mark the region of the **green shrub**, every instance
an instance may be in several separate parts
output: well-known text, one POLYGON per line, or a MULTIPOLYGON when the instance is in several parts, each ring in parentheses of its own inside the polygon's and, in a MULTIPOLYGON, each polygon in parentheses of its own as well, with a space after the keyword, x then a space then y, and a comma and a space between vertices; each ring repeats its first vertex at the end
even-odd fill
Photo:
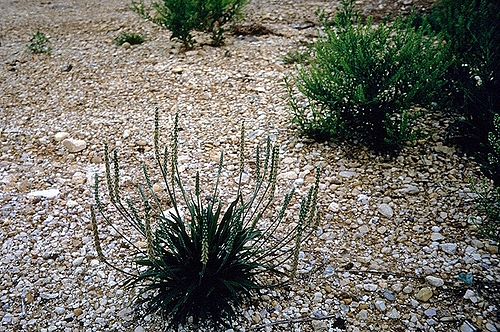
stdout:
POLYGON ((344 1, 333 28, 326 27, 326 36, 317 43, 315 49, 315 58, 310 66, 301 70, 297 78, 297 88, 307 100, 304 105, 299 105, 299 100, 289 86, 289 93, 295 122, 304 133, 317 139, 346 138, 364 142, 376 149, 396 149, 412 136, 412 120, 415 116, 411 108, 416 105, 427 106, 443 84, 442 77, 449 63, 446 47, 438 38, 428 37, 424 27, 416 30, 407 27, 406 23, 399 20, 390 25, 384 23, 374 27, 370 18, 363 24, 353 12, 353 0, 344 1))
MULTIPOLYGON (((454 60, 446 76, 447 82, 446 107, 459 115, 460 121, 452 127, 457 129, 451 136, 453 140, 467 150, 473 152, 479 152, 484 156, 488 153, 484 148, 487 144, 488 139, 487 135, 493 129, 493 117, 500 112, 498 108, 500 104, 499 56, 500 44, 498 39, 500 27, 500 2, 493 0, 440 0, 433 8, 429 15, 424 17, 424 22, 429 23, 433 30, 443 34, 452 51, 454 60)), ((479 157, 484 162, 487 158, 479 157)))
POLYGON ((500 241, 500 186, 493 187, 486 183, 480 184, 473 184, 473 190, 477 196, 476 201, 480 212, 484 214, 485 218, 478 226, 480 234, 495 241, 500 241))
POLYGON ((488 135, 489 149, 490 151, 488 155, 488 163, 486 168, 489 176, 493 179, 495 185, 500 187, 500 114, 496 114, 494 120, 494 126, 492 130, 488 135))
POLYGON ((28 48, 33 54, 50 54, 51 52, 51 48, 49 45, 49 38, 43 33, 39 31, 37 31, 33 36, 30 41, 30 45, 29 43, 28 48))
MULTIPOLYGON (((130 276, 127 285, 139 287, 138 303, 144 307, 147 313, 161 312, 173 330, 193 317, 195 324, 217 326, 230 325, 236 309, 256 290, 266 287, 269 280, 277 281, 286 274, 293 276, 297 268, 300 246, 311 234, 314 226, 319 220, 316 205, 319 181, 319 171, 315 183, 302 202, 300 211, 286 231, 276 231, 284 227, 282 223, 293 195, 293 190, 286 195, 279 211, 270 212, 275 203, 276 180, 278 169, 278 148, 269 142, 263 152, 257 147, 255 165, 256 182, 252 192, 246 199, 243 194, 242 176, 245 162, 242 130, 240 149, 240 174, 236 198, 229 204, 224 206, 219 197, 218 190, 223 162, 222 154, 214 187, 208 196, 202 196, 200 173, 196 174, 194 181, 194 192, 189 192, 183 184, 177 164, 178 120, 176 116, 170 152, 160 152, 158 114, 156 113, 154 144, 155 159, 170 203, 170 212, 164 212, 161 196, 155 191, 147 167, 142 167, 146 184, 138 187, 141 209, 128 199, 124 199, 119 183, 120 168, 117 153, 112 158, 105 148, 106 179, 109 200, 119 216, 129 223, 145 240, 148 249, 143 250, 117 229, 118 233, 134 248, 131 257, 135 258, 137 273, 123 272, 130 276), (288 271, 281 266, 285 263, 290 264, 288 271), (183 207, 187 212, 185 217, 181 216, 183 207)), ((107 215, 106 207, 99 193, 99 182, 96 175, 95 194, 95 205, 92 209, 92 223, 98 256, 111 266, 116 266, 105 259, 100 239, 95 212, 99 212, 103 220, 111 227, 117 228, 107 215)))
POLYGON ((135 45, 142 44, 145 40, 145 39, 142 35, 134 33, 122 32, 114 39, 115 44, 119 46, 120 46, 127 42, 131 45, 135 45))
POLYGON ((171 38, 180 40, 186 48, 192 47, 194 43, 192 32, 195 31, 210 33, 214 45, 218 46, 222 44, 224 39, 225 26, 240 15, 248 0, 164 0, 157 2, 153 2, 151 7, 146 6, 143 2, 133 2, 133 9, 143 17, 152 21, 157 24, 170 30, 172 34, 171 38))
POLYGON ((248 0, 201 0, 201 6, 200 15, 205 18, 201 20, 203 23, 204 31, 210 33, 213 41, 215 45, 221 45, 224 39, 224 26, 235 18, 241 15, 243 8, 248 2, 248 0))

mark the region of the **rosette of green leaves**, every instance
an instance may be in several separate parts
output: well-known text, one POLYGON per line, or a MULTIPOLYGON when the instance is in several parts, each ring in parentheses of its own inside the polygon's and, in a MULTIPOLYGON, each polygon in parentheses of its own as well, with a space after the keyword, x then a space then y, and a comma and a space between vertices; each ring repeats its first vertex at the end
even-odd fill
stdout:
POLYGON ((314 185, 303 200, 298 216, 286 231, 278 232, 283 226, 283 221, 294 194, 293 190, 285 195, 280 209, 272 212, 276 199, 276 187, 278 167, 278 148, 268 140, 265 148, 256 150, 255 169, 256 181, 251 194, 247 197, 242 192, 242 178, 245 166, 244 145, 244 130, 241 134, 239 180, 236 198, 226 206, 219 197, 219 186, 224 160, 222 153, 214 186, 207 198, 203 198, 199 172, 195 177, 194 193, 186 190, 177 165, 178 116, 175 121, 170 151, 166 148, 160 152, 158 114, 156 113, 154 140, 155 159, 170 203, 170 212, 166 212, 159 196, 153 189, 148 169, 143 167, 145 184, 138 188, 142 207, 136 207, 131 201, 121 199, 119 163, 117 153, 111 157, 105 148, 106 178, 109 200, 121 218, 125 219, 147 242, 147 250, 139 248, 121 232, 116 230, 133 249, 132 256, 136 265, 136 272, 125 271, 109 261, 104 255, 98 229, 96 211, 109 226, 117 228, 108 217, 99 189, 99 182, 96 176, 95 195, 95 206, 92 210, 93 229, 98 255, 108 264, 129 275, 127 285, 139 288, 138 303, 149 313, 160 312, 169 323, 170 328, 176 328, 180 324, 186 324, 191 318, 196 325, 230 326, 237 309, 244 301, 249 299, 254 291, 275 284, 295 275, 298 265, 298 257, 301 246, 309 237, 319 220, 317 206, 319 171, 314 185), (185 218, 182 213, 183 207, 187 212, 185 218), (287 271, 285 262, 290 267, 287 271))

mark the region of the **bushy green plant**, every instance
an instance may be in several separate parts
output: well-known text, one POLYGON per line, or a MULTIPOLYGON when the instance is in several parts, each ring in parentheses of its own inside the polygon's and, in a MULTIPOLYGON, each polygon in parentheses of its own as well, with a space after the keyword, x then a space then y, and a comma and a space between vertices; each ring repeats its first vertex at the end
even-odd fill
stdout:
POLYGON ((315 58, 310 67, 303 68, 298 74, 296 87, 306 99, 305 105, 299 105, 299 100, 290 86, 289 92, 294 121, 305 134, 320 139, 341 138, 362 141, 377 149, 396 149, 411 137, 412 125, 411 121, 415 116, 411 108, 416 105, 427 106, 443 84, 442 76, 448 65, 446 46, 437 38, 429 37, 424 28, 410 30, 405 22, 398 20, 392 24, 373 25, 369 18, 364 24, 353 11, 353 0, 346 0, 335 18, 334 28, 326 27, 326 36, 315 45, 315 58))
POLYGON ((485 218, 482 221, 478 228, 480 233, 484 236, 496 241, 500 241, 500 186, 494 187, 485 182, 478 184, 473 184, 473 189, 477 196, 476 199, 479 211, 484 214, 485 218))
POLYGON ((238 17, 249 0, 162 0, 164 1, 153 2, 151 6, 145 5, 143 1, 139 2, 133 2, 133 9, 143 17, 152 21, 157 24, 170 30, 172 34, 171 38, 180 40, 187 48, 192 47, 194 42, 192 32, 195 31, 210 33, 214 45, 218 46, 222 44, 224 39, 224 34, 226 25, 238 17))
POLYGON ((488 162, 487 169, 496 186, 500 187, 500 114, 496 114, 494 118, 494 126, 492 130, 488 135, 488 139, 490 151, 488 155, 488 162))
MULTIPOLYGON (((273 277, 277 283, 281 275, 293 276, 297 268, 299 251, 302 243, 311 235, 314 226, 319 220, 316 206, 319 181, 319 172, 314 185, 303 200, 299 211, 288 231, 276 231, 284 226, 283 221, 294 194, 293 190, 285 196, 281 208, 277 211, 269 211, 274 208, 278 165, 278 148, 268 141, 265 150, 256 149, 255 171, 256 183, 250 195, 245 197, 242 183, 245 161, 242 129, 240 149, 239 181, 235 199, 229 205, 224 205, 219 196, 219 183, 223 165, 223 155, 221 155, 218 173, 213 190, 206 197, 202 194, 200 174, 195 175, 193 193, 184 186, 177 164, 178 120, 176 116, 170 151, 160 152, 158 114, 155 123, 154 146, 155 159, 170 203, 170 212, 165 212, 160 195, 155 191, 147 167, 142 167, 146 184, 138 187, 141 209, 128 199, 124 199, 120 183, 120 169, 117 153, 112 158, 105 148, 106 179, 109 200, 119 216, 129 223, 147 243, 147 249, 140 248, 118 229, 116 230, 134 249, 132 256, 137 266, 137 273, 122 271, 130 276, 127 284, 139 288, 138 303, 145 307, 146 313, 161 312, 169 322, 170 328, 176 329, 179 324, 185 324, 191 316, 195 323, 211 325, 220 329, 220 325, 230 325, 236 309, 257 290, 268 286, 273 277), (291 267, 287 270, 282 267, 285 262, 291 267), (186 212, 186 218, 182 214, 183 208, 186 212)), ((117 228, 107 215, 106 206, 99 192, 99 182, 96 175, 95 194, 95 205, 92 209, 92 222, 97 253, 109 266, 116 266, 105 258, 99 235, 96 211, 110 227, 117 228)))
POLYGON ((493 0, 440 0, 423 19, 424 24, 429 24, 433 30, 443 34, 451 49, 454 60, 446 76, 448 82, 445 102, 444 106, 456 113, 460 116, 460 120, 453 128, 458 129, 451 135, 453 140, 467 150, 473 152, 479 151, 483 156, 488 153, 483 147, 487 146, 488 134, 492 129, 494 114, 498 114, 500 102, 499 56, 500 46, 499 40, 500 20, 500 2, 493 0))
POLYGON ((488 134, 489 151, 487 163, 484 168, 489 176, 493 179, 493 186, 490 185, 484 182, 479 184, 473 184, 473 189, 477 196, 476 200, 480 211, 485 215, 486 219, 483 220, 479 228, 481 234, 498 242, 500 239, 500 115, 496 114, 494 118, 494 123, 492 131, 488 134))
POLYGON ((122 32, 114 39, 115 44, 119 46, 123 45, 124 43, 128 43, 131 45, 135 45, 142 44, 145 40, 145 39, 142 35, 134 33, 122 32))
POLYGON ((29 43, 28 48, 33 54, 50 54, 51 52, 51 48, 49 45, 49 39, 43 32, 37 31, 33 36, 30 41, 30 45, 29 43))
POLYGON ((235 18, 241 15, 243 8, 248 2, 248 0, 201 0, 201 6, 200 15, 205 18, 201 20, 204 26, 203 31, 210 33, 214 45, 221 45, 224 39, 225 25, 230 22, 235 18))

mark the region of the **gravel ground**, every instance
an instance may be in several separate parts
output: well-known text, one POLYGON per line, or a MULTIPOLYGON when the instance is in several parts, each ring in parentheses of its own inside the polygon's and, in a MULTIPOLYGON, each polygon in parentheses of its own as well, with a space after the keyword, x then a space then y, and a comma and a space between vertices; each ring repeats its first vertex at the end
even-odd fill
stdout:
MULTIPOLYGON (((128 11, 128 1, 66 0, 30 1, 0 0, 0 245, 0 331, 158 331, 162 326, 154 316, 137 322, 129 306, 132 294, 119 287, 122 277, 97 260, 90 231, 89 210, 93 195, 88 178, 103 171, 102 144, 106 142, 119 149, 124 169, 124 187, 131 190, 140 180, 137 170, 140 163, 151 159, 153 116, 156 105, 161 111, 161 128, 168 134, 174 112, 180 111, 181 166, 189 176, 199 169, 206 183, 213 179, 220 150, 226 151, 228 163, 223 183, 224 195, 230 196, 235 186, 239 126, 244 119, 250 148, 262 143, 268 135, 281 145, 280 189, 295 186, 302 195, 313 180, 313 167, 323 166, 320 203, 324 216, 317 234, 307 244, 301 256, 299 277, 292 285, 264 292, 242 309, 235 330, 296 331, 497 331, 500 327, 498 320, 499 267, 498 244, 477 237, 474 220, 481 217, 475 210, 469 180, 482 178, 476 163, 442 143, 448 119, 426 116, 421 125, 427 138, 404 150, 396 160, 385 159, 358 147, 311 142, 300 137, 290 124, 283 79, 296 70, 282 61, 284 55, 313 40, 317 34, 314 11, 319 7, 332 11, 332 5, 324 1, 252 1, 245 25, 263 24, 270 30, 264 35, 229 36, 226 45, 218 49, 203 44, 186 53, 179 52, 179 45, 168 40, 170 35, 128 11), (51 36, 52 55, 31 55, 25 47, 37 29, 51 36), (122 31, 140 32, 148 38, 145 44, 128 48, 114 46, 113 39, 122 31), (460 273, 472 273, 474 283, 469 287, 458 279, 460 273)), ((103 229, 103 248, 118 263, 127 255, 114 232, 103 229)), ((406 10, 412 1, 360 1, 365 11, 406 10)), ((298 213, 296 204, 289 215, 298 213)))

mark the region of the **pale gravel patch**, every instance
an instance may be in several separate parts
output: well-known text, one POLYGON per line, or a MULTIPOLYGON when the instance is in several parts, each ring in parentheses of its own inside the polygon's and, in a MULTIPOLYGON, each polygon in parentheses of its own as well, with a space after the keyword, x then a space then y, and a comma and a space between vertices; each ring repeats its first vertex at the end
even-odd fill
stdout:
MULTIPOLYGON (((154 107, 159 107, 165 143, 176 111, 180 111, 180 160, 188 178, 198 169, 207 185, 215 177, 220 150, 226 151, 227 168, 222 185, 224 198, 234 195, 239 129, 243 119, 247 129, 248 153, 268 136, 280 143, 281 164, 280 195, 295 185, 302 195, 314 180, 314 167, 323 167, 320 204, 325 215, 315 238, 310 240, 301 255, 299 279, 289 286, 262 292, 257 302, 242 309, 237 325, 246 328, 279 320, 312 315, 318 317, 335 314, 345 320, 348 331, 457 330, 467 320, 484 329, 496 325, 497 305, 492 299, 495 289, 470 292, 457 279, 459 273, 469 272, 499 288, 498 247, 485 240, 477 240, 471 218, 477 218, 468 180, 480 176, 476 163, 443 147, 441 127, 447 125, 447 119, 425 119, 429 138, 407 148, 394 162, 373 155, 362 149, 328 143, 313 143, 297 135, 290 122, 283 79, 294 72, 294 67, 282 64, 282 56, 317 35, 316 27, 298 31, 292 24, 313 21, 315 6, 325 6, 325 2, 256 2, 250 7, 249 22, 261 22, 271 27, 275 35, 231 37, 222 48, 203 46, 181 55, 176 44, 168 41, 168 33, 136 17, 123 1, 81 2, 60 0, 45 3, 3 1, 0 5, 1 38, 0 101, 0 200, 1 204, 0 331, 23 330, 36 331, 158 330, 158 318, 137 322, 128 308, 133 294, 118 287, 123 277, 97 261, 90 230, 89 207, 92 201, 92 173, 103 174, 102 143, 119 148, 125 175, 124 188, 131 191, 140 180, 139 164, 144 161, 151 165, 154 107), (37 28, 50 34, 53 50, 52 56, 31 56, 25 46, 37 28), (113 37, 124 30, 145 33, 147 43, 127 49, 115 47, 113 37), (85 140, 87 146, 84 151, 71 155, 53 135, 66 131, 71 139, 85 140), (425 275, 443 279, 445 285, 432 289, 430 302, 418 302, 414 296, 428 286, 425 275), (57 189, 60 193, 53 199, 30 197, 30 191, 57 189), (383 204, 393 210, 391 217, 381 215, 378 207, 383 204), (349 269, 384 271, 388 273, 352 273, 349 269), (440 233, 439 241, 432 242, 432 233, 440 233), (69 63, 73 68, 68 72, 63 70, 69 63)), ((104 250, 118 263, 127 256, 113 231, 102 228, 104 250)), ((274 327, 279 331, 304 331, 328 329, 332 319, 322 324, 301 323, 274 327)), ((289 221, 297 214, 297 203, 289 213, 289 221)), ((252 179, 252 164, 245 169, 252 179)))

